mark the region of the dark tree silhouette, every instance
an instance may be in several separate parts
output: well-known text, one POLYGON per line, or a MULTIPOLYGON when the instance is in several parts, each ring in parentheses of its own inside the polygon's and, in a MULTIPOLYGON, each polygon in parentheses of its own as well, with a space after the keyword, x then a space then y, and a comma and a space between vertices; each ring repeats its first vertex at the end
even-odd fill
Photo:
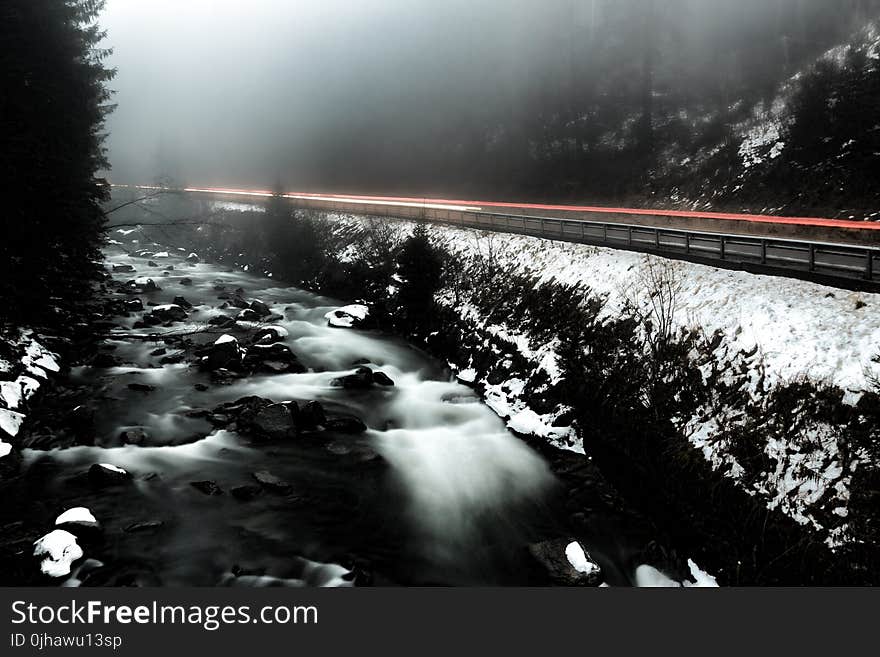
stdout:
POLYGON ((106 84, 115 74, 102 63, 109 52, 98 47, 104 35, 95 22, 104 0, 4 0, 0 5, 0 114, 0 176, 7 191, 4 197, 0 246, 0 319, 36 320, 49 306, 46 296, 64 296, 94 273, 105 219, 101 203, 108 198, 107 182, 97 177, 99 171, 109 168, 102 145, 104 118, 111 109, 106 84))

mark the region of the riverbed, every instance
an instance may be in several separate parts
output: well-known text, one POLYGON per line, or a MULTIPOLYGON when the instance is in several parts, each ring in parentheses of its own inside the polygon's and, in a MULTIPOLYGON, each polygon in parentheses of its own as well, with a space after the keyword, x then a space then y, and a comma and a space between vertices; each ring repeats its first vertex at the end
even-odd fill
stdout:
POLYGON ((51 530, 51 518, 70 508, 87 507, 101 526, 99 534, 82 540, 85 554, 62 583, 180 585, 518 585, 554 583, 530 546, 573 542, 572 515, 581 529, 577 539, 611 585, 637 582, 635 556, 647 540, 650 528, 617 509, 604 491, 591 491, 577 455, 548 457, 513 434, 473 390, 455 381, 443 364, 401 340, 376 331, 329 326, 326 315, 344 304, 246 272, 226 270, 174 251, 135 255, 114 248, 106 252, 108 270, 114 271, 107 298, 125 303, 139 298, 145 309, 114 316, 92 362, 71 369, 67 383, 78 411, 88 408, 89 429, 72 444, 46 444, 47 436, 30 436, 24 459, 22 504, 51 530), (211 410, 250 396, 278 402, 319 402, 329 417, 357 418, 367 429, 354 432, 325 429, 286 440, 261 441, 231 426, 218 428, 211 410), (268 325, 297 358, 303 371, 254 373, 221 381, 194 363, 193 349, 232 337, 244 344, 268 325), (234 319, 242 311, 229 303, 231 291, 267 305, 270 317, 242 319, 223 328, 208 323, 222 314, 234 319), (186 318, 144 327, 143 316, 181 296, 187 301, 186 318), (87 473, 97 463, 125 470, 131 479, 125 486, 99 487, 87 473), (387 376, 394 384, 350 389, 338 381, 364 367, 387 376), (160 289, 124 289, 123 282, 153 280, 160 289))

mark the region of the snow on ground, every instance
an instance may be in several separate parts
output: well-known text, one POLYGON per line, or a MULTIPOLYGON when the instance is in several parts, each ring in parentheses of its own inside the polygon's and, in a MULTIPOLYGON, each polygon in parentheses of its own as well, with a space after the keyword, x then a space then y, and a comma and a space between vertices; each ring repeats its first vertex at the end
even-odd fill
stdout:
MULTIPOLYGON (((867 387, 865 373, 873 355, 880 351, 880 295, 852 292, 799 280, 734 271, 617 250, 516 235, 492 233, 499 267, 546 281, 588 285, 595 294, 607 297, 604 316, 617 316, 629 300, 647 309, 651 301, 639 277, 652 262, 671 267, 681 287, 674 319, 679 327, 701 326, 708 334, 721 330, 731 351, 750 351, 757 345, 767 371, 768 383, 793 380, 805 376, 833 383, 857 395, 867 387)), ((435 225, 432 232, 453 252, 467 258, 479 254, 482 231, 435 225)), ((516 343, 526 356, 540 357, 542 366, 553 379, 555 361, 550 347, 532 353, 524 336, 509 335, 504 327, 489 327, 489 331, 516 343)), ((358 222, 357 218, 333 216, 339 221, 358 222)))
POLYGON ((47 349, 35 338, 33 331, 26 329, 20 329, 0 338, 0 347, 6 355, 0 368, 0 458, 7 456, 12 452, 12 445, 5 441, 17 436, 25 419, 26 402, 34 395, 49 375, 60 371, 58 356, 47 349))
MULTIPOLYGON (((608 317, 618 315, 628 301, 635 301, 645 310, 651 301, 639 277, 651 262, 671 267, 681 286, 675 317, 677 325, 683 327, 702 326, 709 334, 722 330, 731 349, 749 351, 757 345, 763 356, 769 381, 788 381, 804 375, 831 382, 856 393, 866 388, 865 368, 880 347, 880 295, 852 292, 793 279, 759 275, 664 259, 631 252, 559 242, 524 236, 494 234, 500 267, 548 281, 588 285, 594 293, 608 298, 604 313, 608 317)), ((473 252, 476 231, 436 226, 436 231, 450 248, 466 257, 473 252)))

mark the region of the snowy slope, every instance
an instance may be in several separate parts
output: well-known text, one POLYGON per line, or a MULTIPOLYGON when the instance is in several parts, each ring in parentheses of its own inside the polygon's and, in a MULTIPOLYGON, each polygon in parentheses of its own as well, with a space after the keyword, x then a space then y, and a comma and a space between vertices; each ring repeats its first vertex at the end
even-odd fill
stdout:
MULTIPOLYGON (((651 301, 643 282, 645 268, 653 262, 672 269, 680 287, 674 321, 681 328, 699 327, 707 334, 723 331, 722 353, 755 352, 749 361, 755 372, 749 393, 758 405, 762 393, 754 384, 762 371, 764 388, 805 378, 832 383, 846 390, 845 401, 853 405, 870 386, 865 374, 872 370, 871 358, 880 351, 880 295, 851 292, 803 281, 738 272, 622 251, 514 235, 492 233, 492 252, 502 270, 531 276, 542 282, 582 283, 607 300, 603 313, 610 318, 621 314, 627 302, 647 311, 651 301)), ((848 471, 843 470, 833 427, 818 425, 803 428, 819 447, 810 453, 801 447, 804 436, 791 436, 791 442, 768 435, 765 454, 778 463, 777 470, 747 477, 724 443, 713 439, 728 423, 738 421, 722 404, 680 421, 681 430, 713 466, 740 482, 750 494, 762 497, 769 508, 777 508, 800 523, 825 531, 829 546, 846 542, 846 521, 851 473, 858 465, 859 456, 853 459, 848 471), (838 519, 834 526, 821 523, 813 507, 821 501, 838 519)), ((483 385, 486 401, 516 431, 541 437, 558 447, 584 453, 572 427, 554 427, 562 409, 552 414, 539 415, 525 403, 521 395, 526 383, 521 377, 497 383, 475 380, 477 373, 466 364, 450 363, 461 381, 483 385)), ((537 373, 554 383, 560 375, 553 343, 537 346, 504 325, 489 325, 467 300, 456 303, 442 293, 439 299, 474 324, 481 335, 492 336, 514 346, 537 373)), ((465 260, 485 254, 489 235, 475 230, 433 225, 434 239, 465 260)), ((348 225, 363 223, 361 218, 331 215, 332 220, 348 225)), ((414 223, 401 221, 405 232, 414 223)))

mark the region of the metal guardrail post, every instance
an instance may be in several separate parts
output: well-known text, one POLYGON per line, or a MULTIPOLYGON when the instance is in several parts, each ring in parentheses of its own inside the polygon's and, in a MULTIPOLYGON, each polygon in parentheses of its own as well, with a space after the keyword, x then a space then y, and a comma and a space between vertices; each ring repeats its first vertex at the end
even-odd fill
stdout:
POLYGON ((685 233, 685 251, 686 255, 690 255, 691 249, 690 241, 691 235, 690 233, 685 233))
POLYGON ((809 271, 814 273, 816 266, 816 252, 815 245, 811 243, 809 246, 809 271))
POLYGON ((655 229, 655 247, 659 252, 660 248, 660 231, 659 229, 655 229))
POLYGON ((726 240, 724 236, 720 236, 720 259, 725 261, 726 257, 726 240))
POLYGON ((607 244, 608 242, 608 224, 606 223, 607 224, 603 224, 603 243, 607 244))
POLYGON ((874 274, 874 254, 873 250, 869 249, 866 252, 866 261, 865 278, 870 281, 873 280, 874 274))
POLYGON ((761 261, 762 265, 766 265, 767 261, 767 241, 762 239, 761 242, 761 261))
POLYGON ((632 247, 633 241, 633 231, 631 226, 629 227, 628 228, 628 245, 632 247))

